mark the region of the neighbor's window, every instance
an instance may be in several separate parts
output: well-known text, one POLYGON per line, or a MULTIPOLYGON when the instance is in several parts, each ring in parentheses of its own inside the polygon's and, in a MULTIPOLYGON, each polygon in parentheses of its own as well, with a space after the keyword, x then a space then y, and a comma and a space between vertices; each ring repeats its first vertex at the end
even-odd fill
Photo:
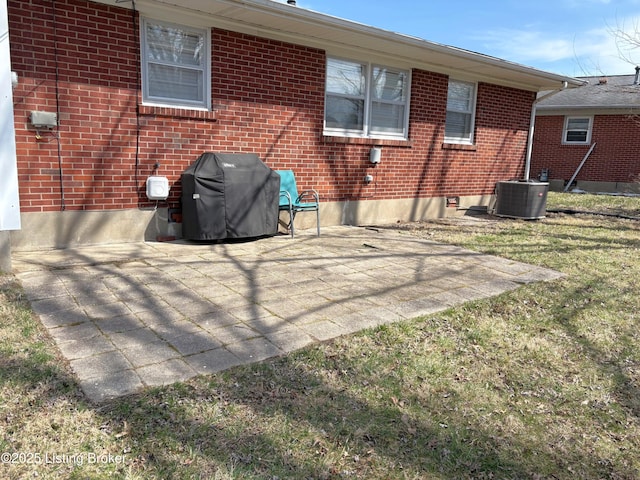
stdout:
POLYGON ((209 71, 210 57, 210 30, 187 27, 143 18, 141 31, 142 39, 142 81, 143 101, 148 103, 174 105, 199 108, 208 108, 210 103, 210 75, 209 71))
POLYGON ((445 131, 445 141, 451 143, 462 143, 469 144, 473 143, 473 135, 475 119, 476 89, 476 84, 468 82, 449 79, 448 88, 447 105, 445 131))
POLYGON ((592 117, 566 117, 565 122, 563 136, 563 143, 568 144, 590 144, 591 136, 592 117))
POLYGON ((406 138, 408 130, 409 90, 410 76, 409 71, 361 62, 329 58, 327 64, 325 110, 325 133, 329 135, 406 138))

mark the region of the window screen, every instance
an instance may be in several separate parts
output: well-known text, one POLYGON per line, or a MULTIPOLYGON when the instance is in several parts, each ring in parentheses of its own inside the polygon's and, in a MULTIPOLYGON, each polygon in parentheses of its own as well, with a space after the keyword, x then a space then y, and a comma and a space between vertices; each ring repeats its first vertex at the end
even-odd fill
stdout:
POLYGON ((209 34, 207 30, 195 29, 148 20, 143 20, 143 98, 145 102, 201 107, 208 107, 209 101, 209 34))
POLYGON ((582 144, 589 143, 590 139, 591 121, 591 117, 566 117, 565 130, 563 139, 564 143, 578 143, 582 144))
POLYGON ((389 137, 407 138, 408 122, 409 75, 407 71, 360 62, 330 58, 327 62, 327 71, 325 105, 325 133, 335 135, 389 137))
POLYGON ((445 129, 445 140, 457 143, 472 143, 473 139, 473 134, 475 111, 476 84, 472 83, 453 80, 449 80, 445 129))

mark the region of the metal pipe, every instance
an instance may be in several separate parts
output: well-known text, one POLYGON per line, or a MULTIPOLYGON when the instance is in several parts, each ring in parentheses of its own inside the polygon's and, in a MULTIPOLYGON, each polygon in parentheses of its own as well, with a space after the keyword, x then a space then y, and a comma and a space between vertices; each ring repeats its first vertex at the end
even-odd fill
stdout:
POLYGON ((557 90, 552 91, 538 98, 533 102, 532 107, 530 121, 526 155, 525 164, 524 180, 529 181, 530 177, 530 173, 532 149, 536 113, 537 105, 539 102, 552 96, 567 88, 568 86, 568 82, 564 81, 561 88, 557 90))
POLYGON ((571 178, 564 189, 564 192, 567 192, 573 182, 582 168, 594 149, 597 143, 593 143, 591 147, 581 162, 571 178))

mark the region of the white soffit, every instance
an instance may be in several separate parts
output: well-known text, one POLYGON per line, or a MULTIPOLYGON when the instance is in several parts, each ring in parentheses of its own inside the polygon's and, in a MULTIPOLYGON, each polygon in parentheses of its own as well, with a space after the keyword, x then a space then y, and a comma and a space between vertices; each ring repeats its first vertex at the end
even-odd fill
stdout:
MULTIPOLYGON (((419 68, 430 71, 534 91, 560 89, 564 81, 570 86, 578 86, 583 83, 577 79, 535 69, 497 58, 424 40, 419 38, 388 31, 294 6, 269 0, 138 0, 135 7, 143 14, 162 19, 178 21, 180 17, 189 18, 200 25, 221 28, 321 49, 335 55, 351 55, 357 58, 388 58, 396 64, 403 64, 407 67, 419 68)), ((119 0, 118 6, 131 8, 131 2, 119 0)), ((100 3, 115 5, 116 0, 94 0, 100 3)))

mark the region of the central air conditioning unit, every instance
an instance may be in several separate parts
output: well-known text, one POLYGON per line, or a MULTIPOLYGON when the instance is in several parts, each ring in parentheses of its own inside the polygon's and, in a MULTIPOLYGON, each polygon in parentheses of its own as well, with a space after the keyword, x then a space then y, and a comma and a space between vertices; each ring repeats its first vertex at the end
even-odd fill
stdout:
POLYGON ((496 204, 494 214, 498 216, 514 218, 529 219, 538 219, 546 217, 546 202, 549 184, 545 182, 526 181, 502 181, 497 183, 496 188, 496 204))

